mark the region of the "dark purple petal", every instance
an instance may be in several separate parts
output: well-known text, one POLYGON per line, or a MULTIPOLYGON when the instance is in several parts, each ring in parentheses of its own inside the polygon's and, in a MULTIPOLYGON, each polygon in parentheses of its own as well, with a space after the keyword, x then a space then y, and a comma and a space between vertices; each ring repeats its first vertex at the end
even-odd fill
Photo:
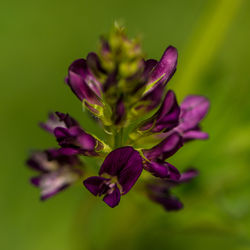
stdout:
POLYGON ((116 125, 120 124, 123 119, 124 119, 125 113, 126 109, 125 111, 125 106, 123 101, 122 98, 120 98, 117 103, 115 108, 114 117, 114 122, 116 125))
POLYGON ((162 178, 168 178, 171 180, 177 181, 180 177, 181 176, 179 172, 174 166, 167 162, 150 162, 152 163, 148 163, 144 164, 144 168, 148 171, 151 172, 154 176, 162 178))
POLYGON ((49 119, 44 123, 40 123, 40 127, 47 131, 48 131, 48 132, 53 134, 54 129, 57 127, 66 127, 66 123, 65 125, 64 121, 60 120, 58 116, 54 113, 50 113, 49 115, 49 119))
POLYGON ((30 181, 34 186, 39 187, 41 179, 41 177, 39 176, 37 177, 32 177, 30 180, 30 181))
POLYGON ((78 122, 74 119, 68 114, 65 114, 60 112, 56 112, 56 114, 58 117, 60 121, 64 122, 65 126, 68 128, 75 126, 79 126, 78 122))
POLYGON ((83 131, 80 127, 76 126, 68 129, 62 128, 55 128, 54 133, 60 146, 65 148, 69 148, 63 152, 68 155, 72 155, 75 153, 80 153, 84 154, 88 152, 95 151, 96 146, 97 146, 99 142, 101 144, 100 146, 102 146, 102 144, 95 139, 94 137, 84 131, 83 131), (72 150, 69 149, 72 148, 72 150))
POLYGON ((99 58, 97 54, 93 52, 92 52, 88 54, 86 62, 87 62, 87 64, 88 68, 92 71, 94 75, 98 76, 100 72, 103 73, 105 73, 105 71, 101 65, 100 59, 99 58))
POLYGON ((168 91, 161 106, 157 112, 147 121, 141 126, 140 130, 148 130, 152 127, 151 131, 154 132, 158 132, 163 131, 165 132, 170 130, 178 125, 180 110, 179 105, 178 107, 177 101, 175 95, 173 91, 168 91))
POLYGON ((122 194, 126 194, 132 187, 135 183, 139 177, 141 173, 143 168, 142 165, 142 160, 140 154, 135 150, 131 147, 127 146, 129 147, 125 147, 119 148, 111 152, 105 159, 103 163, 99 172, 100 175, 106 173, 114 177, 116 176, 118 179, 119 183, 122 187, 122 194))
POLYGON ((189 169, 187 170, 181 174, 181 176, 179 180, 179 183, 187 182, 196 177, 199 173, 199 171, 195 169, 189 169))
POLYGON ((160 80, 158 81, 162 83, 165 85, 171 78, 176 70, 178 54, 178 53, 175 47, 169 46, 165 51, 160 61, 159 62, 155 67, 152 73, 150 80, 148 84, 149 84, 158 80, 159 78, 160 80))
POLYGON ((63 147, 62 149, 61 147, 58 151, 65 155, 69 156, 73 156, 76 155, 81 154, 81 150, 78 148, 63 147))
POLYGON ((66 80, 67 83, 78 98, 82 101, 85 99, 90 103, 93 104, 102 105, 100 98, 101 94, 101 86, 100 84, 87 68, 87 64, 85 60, 83 59, 79 59, 75 61, 74 61, 69 68, 69 74, 66 80))
POLYGON ((182 137, 177 133, 175 132, 170 135, 166 137, 163 141, 154 147, 150 149, 143 150, 143 153, 146 158, 150 161, 156 161, 157 159, 162 160, 164 160, 168 158, 177 152, 183 145, 182 137))
POLYGON ((40 126, 47 131, 51 133, 53 133, 55 128, 60 127, 65 128, 69 128, 73 126, 78 126, 78 124, 76 120, 75 120, 67 114, 62 113, 58 112, 54 112, 56 113, 50 113, 49 115, 49 119, 44 123, 40 123, 40 126))
POLYGON ((164 93, 164 85, 162 84, 160 84, 155 87, 147 92, 146 93, 141 99, 139 102, 139 103, 135 109, 137 110, 144 109, 147 111, 149 111, 157 107, 161 102, 163 93, 164 93), (142 103, 141 105, 140 103, 141 101, 142 103))
POLYGON ((157 64, 158 63, 157 60, 151 59, 149 59, 145 61, 144 64, 144 70, 143 75, 145 78, 149 78, 148 77, 151 73, 154 68, 157 64))
POLYGON ((72 136, 76 136, 77 137, 77 141, 82 149, 86 150, 91 151, 95 149, 97 143, 95 138, 81 129, 82 128, 76 127, 71 127, 69 131, 72 136))
POLYGON ((101 37, 101 52, 103 56, 104 56, 109 53, 111 52, 111 50, 110 46, 108 42, 105 38, 101 37))
POLYGON ((171 196, 163 197, 154 197, 153 200, 158 203, 162 205, 167 211, 170 211, 179 210, 183 208, 183 204, 179 201, 179 199, 175 197, 170 195, 171 196))
POLYGON ((109 179, 98 176, 92 176, 94 177, 90 177, 83 181, 84 186, 94 195, 96 196, 103 192, 102 190, 104 182, 109 180, 109 179))
POLYGON ((112 208, 113 208, 119 204, 121 195, 120 192, 120 191, 116 184, 114 188, 114 189, 110 194, 108 193, 103 199, 104 202, 112 208))
POLYGON ((210 104, 208 99, 202 96, 198 96, 192 95, 185 98, 181 105, 180 124, 178 128, 182 131, 186 131, 192 129, 198 125, 200 121, 204 118, 208 111, 210 104))

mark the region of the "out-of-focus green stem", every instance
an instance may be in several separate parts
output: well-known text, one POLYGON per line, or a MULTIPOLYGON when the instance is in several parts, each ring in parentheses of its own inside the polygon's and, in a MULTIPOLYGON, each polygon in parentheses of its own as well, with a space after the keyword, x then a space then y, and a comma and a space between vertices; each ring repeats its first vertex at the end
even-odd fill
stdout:
POLYGON ((239 8, 242 4, 244 0, 215 0, 210 2, 206 9, 204 14, 203 12, 199 21, 198 19, 198 25, 194 32, 194 34, 190 36, 191 39, 186 50, 183 54, 184 59, 176 77, 176 81, 175 86, 177 86, 176 93, 177 91, 177 96, 182 97, 187 94, 191 93, 195 93, 197 86, 199 82, 199 78, 209 65, 216 54, 226 36, 229 27, 238 12, 239 8))
POLYGON ((123 144, 123 128, 122 128, 117 132, 115 133, 114 138, 114 148, 118 148, 122 146, 123 144))

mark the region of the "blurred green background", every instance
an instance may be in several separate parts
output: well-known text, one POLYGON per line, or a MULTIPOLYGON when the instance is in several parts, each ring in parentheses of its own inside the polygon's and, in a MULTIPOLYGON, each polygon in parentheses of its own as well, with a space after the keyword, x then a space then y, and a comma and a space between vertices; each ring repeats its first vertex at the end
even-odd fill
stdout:
POLYGON ((249 87, 250 77, 249 71, 250 59, 250 1, 238 0, 201 0, 117 1, 55 0, 19 1, 1 1, 0 19, 1 81, 1 118, 0 129, 1 133, 0 216, 0 250, 52 250, 144 249, 231 249, 241 250, 250 249, 250 108, 249 87), (83 114, 79 102, 64 83, 67 68, 74 59, 85 56, 90 51, 96 50, 99 35, 109 31, 115 20, 123 20, 127 28, 130 37, 139 34, 143 37, 143 47, 149 58, 160 58, 166 46, 171 44, 178 48, 179 54, 178 70, 168 86, 176 91, 180 102, 186 94, 203 94, 211 100, 211 111, 203 123, 204 130, 209 132, 211 137, 209 141, 203 142, 197 141, 189 144, 170 161, 181 169, 194 165, 201 173, 198 179, 177 191, 185 206, 182 211, 167 213, 159 206, 150 202, 147 198, 135 192, 130 192, 116 209, 111 209, 102 202, 91 195, 79 184, 43 203, 38 200, 39 191, 29 184, 29 178, 33 174, 24 164, 30 149, 41 149, 56 145, 54 138, 40 130, 37 123, 46 119, 47 111, 57 111, 68 112, 78 119, 87 130, 102 135, 96 124, 83 114))

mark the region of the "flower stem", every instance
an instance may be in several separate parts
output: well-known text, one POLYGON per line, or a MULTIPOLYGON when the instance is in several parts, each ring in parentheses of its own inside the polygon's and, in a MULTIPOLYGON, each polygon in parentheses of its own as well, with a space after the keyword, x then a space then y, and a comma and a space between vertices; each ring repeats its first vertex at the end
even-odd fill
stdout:
POLYGON ((120 130, 115 133, 114 138, 114 147, 117 148, 121 147, 123 144, 123 128, 120 129, 120 130))

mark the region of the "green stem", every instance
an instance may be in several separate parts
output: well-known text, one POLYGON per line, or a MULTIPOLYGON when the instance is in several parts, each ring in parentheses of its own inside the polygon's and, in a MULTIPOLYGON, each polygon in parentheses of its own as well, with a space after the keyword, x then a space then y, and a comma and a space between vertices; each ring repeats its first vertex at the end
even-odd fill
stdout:
POLYGON ((118 133, 117 131, 114 136, 114 147, 117 148, 121 147, 123 144, 123 128, 121 128, 118 133))

